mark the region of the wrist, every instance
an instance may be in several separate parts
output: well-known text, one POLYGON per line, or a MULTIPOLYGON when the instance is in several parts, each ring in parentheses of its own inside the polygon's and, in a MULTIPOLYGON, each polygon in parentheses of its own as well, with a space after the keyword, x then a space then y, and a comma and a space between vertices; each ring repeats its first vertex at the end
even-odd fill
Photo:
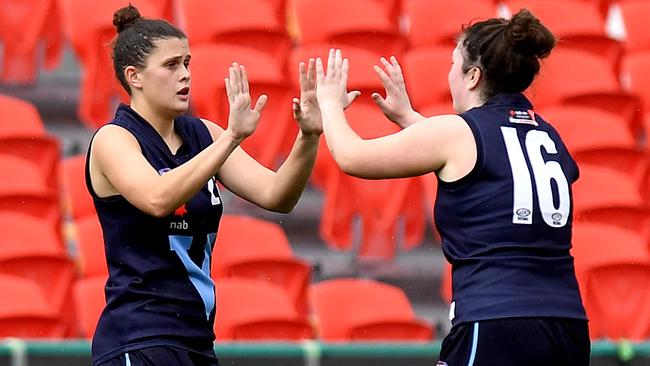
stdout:
POLYGON ((245 139, 245 136, 239 136, 233 132, 230 128, 226 128, 223 132, 221 136, 231 143, 238 145, 245 139))
POLYGON ((321 131, 305 131, 301 130, 300 129, 298 138, 308 141, 318 143, 320 137, 322 133, 322 129, 321 131))

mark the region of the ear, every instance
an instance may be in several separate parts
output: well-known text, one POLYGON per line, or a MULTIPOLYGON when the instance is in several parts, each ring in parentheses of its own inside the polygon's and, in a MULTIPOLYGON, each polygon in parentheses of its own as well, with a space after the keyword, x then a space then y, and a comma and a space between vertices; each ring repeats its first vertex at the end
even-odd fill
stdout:
POLYGON ((482 78, 482 70, 478 67, 474 66, 476 67, 473 67, 467 72, 466 77, 467 86, 469 90, 475 89, 478 85, 482 78))
POLYGON ((127 66, 124 71, 124 75, 127 82, 131 88, 136 89, 142 89, 142 83, 139 70, 134 66, 127 66))

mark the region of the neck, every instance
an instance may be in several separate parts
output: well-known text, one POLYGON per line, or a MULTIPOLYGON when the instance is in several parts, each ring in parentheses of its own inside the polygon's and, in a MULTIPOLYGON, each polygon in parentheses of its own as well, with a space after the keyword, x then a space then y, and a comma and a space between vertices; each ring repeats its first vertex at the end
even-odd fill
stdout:
POLYGON ((162 114, 151 107, 148 103, 144 103, 137 98, 131 98, 131 108, 148 122, 159 134, 165 141, 171 141, 174 134, 174 120, 173 116, 169 116, 162 114))

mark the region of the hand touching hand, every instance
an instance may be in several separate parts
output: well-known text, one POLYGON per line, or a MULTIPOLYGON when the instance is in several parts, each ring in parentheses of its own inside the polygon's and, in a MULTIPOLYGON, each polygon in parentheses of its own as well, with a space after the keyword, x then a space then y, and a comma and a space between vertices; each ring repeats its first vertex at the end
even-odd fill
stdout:
POLYGON ((349 67, 349 63, 347 59, 342 59, 342 54, 340 49, 330 49, 328 59, 327 70, 325 73, 322 61, 319 57, 316 62, 317 86, 317 98, 320 107, 329 106, 336 106, 345 109, 362 93, 358 91, 347 92, 347 83, 349 67))
POLYGON ((293 98, 293 116, 297 121, 301 130, 304 135, 320 135, 323 131, 321 115, 316 95, 315 59, 310 58, 306 70, 304 61, 299 63, 300 98, 293 98))
POLYGON ((267 101, 267 95, 261 95, 256 102, 254 108, 251 110, 251 100, 246 70, 244 66, 240 65, 235 62, 229 69, 229 77, 225 79, 225 83, 230 109, 228 121, 228 128, 234 137, 242 140, 251 135, 255 130, 262 111, 267 101))
POLYGON ((384 98, 378 93, 373 93, 372 97, 387 118, 401 127, 404 128, 411 124, 421 116, 413 110, 409 97, 406 90, 403 74, 397 59, 394 56, 390 58, 390 62, 382 57, 380 60, 385 70, 375 65, 374 69, 380 78, 386 91, 386 97, 384 98))

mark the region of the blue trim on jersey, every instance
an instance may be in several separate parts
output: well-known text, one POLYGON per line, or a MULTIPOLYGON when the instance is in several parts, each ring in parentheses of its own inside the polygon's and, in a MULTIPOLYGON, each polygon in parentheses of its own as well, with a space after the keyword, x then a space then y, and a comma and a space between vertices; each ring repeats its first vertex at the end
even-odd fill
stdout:
POLYGON ((170 249, 176 252, 183 263, 188 272, 189 278, 201 297, 205 306, 206 319, 209 319, 211 313, 215 305, 215 297, 214 284, 210 276, 210 247, 216 236, 214 233, 207 235, 207 242, 205 245, 205 254, 201 269, 191 259, 188 252, 194 238, 190 236, 174 235, 169 235, 170 249))
POLYGON ((480 323, 476 322, 474 324, 473 335, 472 348, 469 361, 467 366, 473 366, 475 360, 477 349, 479 330, 479 324, 480 323))
POLYGON ((131 362, 130 360, 129 353, 127 352, 124 354, 125 358, 125 366, 131 366, 131 362))

